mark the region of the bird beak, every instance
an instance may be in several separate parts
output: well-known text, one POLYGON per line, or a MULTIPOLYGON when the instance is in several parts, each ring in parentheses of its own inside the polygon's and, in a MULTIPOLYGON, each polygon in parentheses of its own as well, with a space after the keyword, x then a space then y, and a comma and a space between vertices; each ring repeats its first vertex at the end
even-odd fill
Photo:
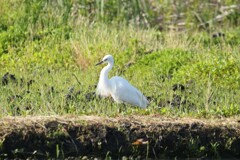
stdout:
POLYGON ((101 64, 105 61, 101 61, 96 64, 94 65, 96 66, 101 64))

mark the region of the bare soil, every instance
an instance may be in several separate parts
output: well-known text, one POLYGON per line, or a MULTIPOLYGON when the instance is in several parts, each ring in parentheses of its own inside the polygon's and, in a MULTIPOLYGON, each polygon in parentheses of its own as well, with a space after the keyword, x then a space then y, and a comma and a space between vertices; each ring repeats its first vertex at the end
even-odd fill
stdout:
POLYGON ((233 158, 240 158, 240 122, 238 118, 220 119, 203 119, 181 118, 167 118, 159 115, 143 116, 129 116, 109 118, 94 116, 77 116, 68 115, 64 116, 49 116, 5 117, 0 119, 0 158, 66 158, 70 159, 79 158, 105 158, 108 156, 114 158, 120 158, 125 157, 137 159, 152 158, 171 158, 175 157, 182 158, 206 158, 210 157, 233 158))

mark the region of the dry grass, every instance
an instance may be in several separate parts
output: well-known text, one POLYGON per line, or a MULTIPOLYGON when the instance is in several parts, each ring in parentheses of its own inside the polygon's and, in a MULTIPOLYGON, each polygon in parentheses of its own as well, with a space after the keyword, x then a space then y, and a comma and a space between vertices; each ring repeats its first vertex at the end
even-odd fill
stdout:
POLYGON ((72 45, 74 53, 73 55, 75 56, 75 60, 78 65, 79 67, 80 65, 80 69, 84 70, 83 71, 87 69, 90 64, 90 61, 86 54, 84 54, 80 46, 81 46, 80 44, 72 42, 72 45))
POLYGON ((235 117, 229 118, 214 118, 208 119, 202 118, 200 119, 187 117, 183 118, 178 117, 178 118, 169 117, 158 115, 150 115, 146 116, 142 115, 141 116, 137 115, 131 116, 120 116, 112 118, 113 117, 106 117, 90 115, 84 115, 80 116, 72 115, 65 115, 63 116, 28 116, 24 117, 8 116, 0 119, 0 126, 1 130, 0 133, 10 129, 16 130, 21 128, 30 127, 36 127, 36 125, 44 127, 49 122, 55 121, 61 124, 69 125, 69 126, 73 125, 90 124, 106 124, 104 125, 111 124, 119 124, 125 122, 136 124, 140 124, 148 126, 157 125, 168 125, 170 124, 175 125, 180 124, 178 125, 185 124, 200 123, 207 126, 228 127, 230 126, 235 127, 240 129, 240 117, 233 118, 235 117))

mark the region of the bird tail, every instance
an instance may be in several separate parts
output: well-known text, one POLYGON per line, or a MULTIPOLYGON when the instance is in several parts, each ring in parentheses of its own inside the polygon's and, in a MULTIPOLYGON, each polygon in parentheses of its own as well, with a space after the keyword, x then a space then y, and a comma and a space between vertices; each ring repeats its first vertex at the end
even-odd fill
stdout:
POLYGON ((149 104, 149 102, 145 96, 140 92, 138 92, 139 97, 141 101, 140 102, 140 107, 142 108, 146 108, 149 104))

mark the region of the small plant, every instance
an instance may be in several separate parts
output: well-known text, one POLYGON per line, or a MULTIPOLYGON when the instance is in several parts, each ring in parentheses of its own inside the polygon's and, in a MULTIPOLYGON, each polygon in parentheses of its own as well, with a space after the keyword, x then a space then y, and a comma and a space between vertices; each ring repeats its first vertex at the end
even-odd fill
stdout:
POLYGON ((218 149, 219 145, 218 142, 214 142, 216 143, 210 143, 211 147, 210 145, 211 148, 210 148, 214 156, 215 157, 219 157, 218 149))

